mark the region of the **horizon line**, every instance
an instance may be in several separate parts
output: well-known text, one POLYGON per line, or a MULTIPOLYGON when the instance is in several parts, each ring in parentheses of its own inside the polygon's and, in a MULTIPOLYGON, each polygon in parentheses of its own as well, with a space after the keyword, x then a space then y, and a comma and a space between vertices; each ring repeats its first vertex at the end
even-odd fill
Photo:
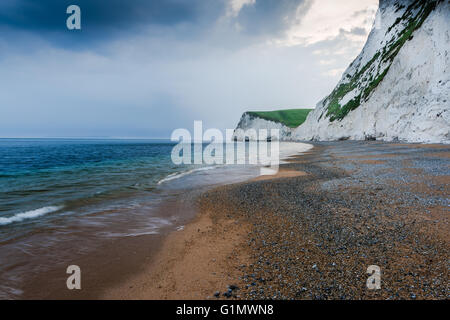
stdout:
POLYGON ((112 140, 165 140, 170 140, 170 137, 161 138, 161 137, 156 138, 154 137, 94 137, 84 137, 70 136, 66 137, 62 136, 63 137, 0 137, 0 139, 53 139, 79 139, 92 140, 96 139, 99 140, 103 139, 103 140, 107 139, 112 140))

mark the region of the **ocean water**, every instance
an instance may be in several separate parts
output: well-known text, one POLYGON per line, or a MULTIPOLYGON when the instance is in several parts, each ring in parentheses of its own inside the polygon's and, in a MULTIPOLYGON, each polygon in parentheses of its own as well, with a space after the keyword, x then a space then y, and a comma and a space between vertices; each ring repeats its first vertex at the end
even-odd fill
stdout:
MULTIPOLYGON (((70 262, 72 258, 70 251, 76 251, 78 255, 92 251, 105 239, 156 234, 167 228, 177 229, 185 222, 181 216, 189 217, 187 206, 182 205, 163 212, 157 210, 160 205, 174 198, 181 199, 212 185, 237 182, 260 175, 257 166, 193 165, 175 165, 171 160, 171 153, 175 143, 167 140, 115 140, 39 139, 0 139, 0 298, 20 297, 22 293, 20 288, 25 274, 31 277, 29 272, 39 273, 56 264, 70 262)), ((280 150, 281 157, 285 157, 309 149, 301 144, 285 144, 280 150)))
POLYGON ((169 141, 157 140, 76 140, 51 139, 1 139, 0 144, 0 241, 10 237, 21 235, 26 229, 36 227, 36 223, 50 223, 52 219, 59 218, 69 212, 74 215, 90 214, 95 209, 105 208, 119 200, 146 194, 152 192, 161 180, 171 174, 185 170, 187 166, 175 166, 170 160, 171 150, 174 144, 169 141), (9 232, 13 228, 13 233, 9 232))

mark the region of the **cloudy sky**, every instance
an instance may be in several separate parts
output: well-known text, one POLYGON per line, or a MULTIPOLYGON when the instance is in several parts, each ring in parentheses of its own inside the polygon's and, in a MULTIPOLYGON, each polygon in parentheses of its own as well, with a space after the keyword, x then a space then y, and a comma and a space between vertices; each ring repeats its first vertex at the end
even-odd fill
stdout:
POLYGON ((235 127, 243 111, 312 107, 332 90, 344 70, 360 51, 370 30, 379 0, 130 0, 1 0, 0 6, 0 137, 168 137, 175 128, 192 128, 194 120, 203 120, 205 127, 222 129, 235 127), (81 30, 68 30, 66 26, 66 7, 76 3, 81 9, 81 30))

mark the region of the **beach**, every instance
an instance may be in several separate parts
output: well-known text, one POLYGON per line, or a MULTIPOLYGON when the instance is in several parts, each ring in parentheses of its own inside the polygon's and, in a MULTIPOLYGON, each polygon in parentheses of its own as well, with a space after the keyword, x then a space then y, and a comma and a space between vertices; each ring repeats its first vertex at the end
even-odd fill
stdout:
POLYGON ((164 239, 161 248, 149 262, 127 279, 106 288, 99 297, 105 299, 345 299, 448 299, 449 222, 449 147, 445 145, 431 145, 341 141, 314 143, 314 148, 305 154, 290 158, 288 163, 281 165, 279 176, 252 179, 248 181, 214 188, 204 192, 194 200, 198 209, 196 217, 182 230, 173 232, 164 239), (366 289, 367 269, 372 264, 381 269, 381 288, 377 290, 366 289))
MULTIPOLYGON (((1 141, 0 150, 4 160, 1 164, 0 233, 0 297, 6 299, 94 299, 102 297, 103 293, 119 283, 126 283, 130 277, 143 273, 148 265, 154 265, 157 252, 168 252, 175 258, 182 253, 176 248, 165 249, 167 240, 173 234, 189 228, 188 223, 200 215, 197 201, 203 193, 215 187, 238 183, 261 176, 261 165, 173 165, 170 156, 174 144, 169 141, 141 140, 91 140, 17 139, 1 141), (68 266, 78 266, 82 273, 82 290, 68 290, 66 284, 68 266)), ((312 146, 307 144, 282 142, 280 146, 280 159, 309 150, 312 146)), ((237 159, 244 159, 245 155, 236 150, 237 159)), ((167 259, 159 264, 164 266, 169 263, 167 259)))
MULTIPOLYGON (((146 199, 145 206, 130 206, 129 197, 120 199, 125 209, 105 211, 103 205, 92 214, 82 217, 67 215, 71 224, 67 225, 64 214, 43 216, 53 224, 41 227, 25 237, 3 243, 0 252, 6 257, 3 276, 20 274, 21 282, 10 276, 3 285, 7 293, 21 299, 308 299, 448 299, 448 289, 450 148, 446 145, 405 144, 370 141, 340 141, 336 142, 314 142, 312 149, 297 149, 303 153, 286 153, 276 176, 260 176, 258 167, 222 167, 179 174, 179 178, 162 183, 139 198, 146 199), (68 290, 66 286, 68 264, 79 265, 82 276, 82 290, 68 290), (369 290, 366 286, 368 266, 379 266, 381 273, 381 290, 369 290), (159 195, 157 205, 149 201, 159 195)), ((18 230, 20 223, 10 225, 18 230)))

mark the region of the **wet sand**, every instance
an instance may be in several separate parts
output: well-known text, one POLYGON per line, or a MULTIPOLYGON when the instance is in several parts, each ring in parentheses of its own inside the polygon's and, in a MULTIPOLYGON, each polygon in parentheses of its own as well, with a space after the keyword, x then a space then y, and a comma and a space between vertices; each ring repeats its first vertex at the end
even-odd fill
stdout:
POLYGON ((197 218, 183 230, 170 235, 151 263, 123 283, 110 287, 99 297, 117 299, 265 299, 449 299, 449 204, 450 164, 447 157, 441 157, 441 153, 449 151, 450 147, 439 145, 412 145, 346 141, 329 143, 316 143, 313 150, 281 166, 280 174, 270 179, 265 177, 227 186, 219 187, 204 193, 197 200, 199 211, 197 218), (368 265, 378 265, 381 269, 381 290, 368 290, 366 286, 368 265))
MULTIPOLYGON (((248 235, 251 230, 251 225, 245 220, 238 217, 232 217, 223 214, 212 202, 211 206, 200 205, 199 212, 196 218, 181 230, 172 233, 165 239, 161 248, 144 271, 130 277, 124 282, 106 289, 101 295, 101 299, 212 299, 217 292, 212 292, 210 288, 228 288, 228 286, 235 286, 244 285, 239 279, 241 272, 238 267, 249 263, 249 251, 246 245, 248 235)), ((293 170, 280 170, 277 175, 261 176, 249 181, 260 181, 301 176, 306 173, 293 170)))
POLYGON ((251 227, 244 222, 226 217, 219 217, 209 211, 203 211, 197 218, 182 230, 174 232, 166 238, 161 249, 145 271, 130 278, 125 283, 112 287, 105 291, 101 298, 106 299, 199 299, 212 298, 214 293, 210 289, 223 287, 235 281, 240 275, 237 265, 248 263, 249 259, 248 254, 242 246, 251 227))
MULTIPOLYGON (((174 225, 168 225, 159 229, 158 233, 129 237, 110 238, 110 240, 98 239, 96 235, 90 233, 82 228, 78 232, 79 237, 91 238, 98 243, 98 247, 94 250, 90 247, 88 252, 83 252, 83 246, 76 242, 65 246, 66 254, 70 254, 71 264, 78 265, 81 270, 81 290, 68 290, 66 286, 66 279, 70 275, 66 274, 67 263, 55 262, 54 267, 49 270, 45 270, 38 275, 25 282, 20 298, 25 299, 99 299, 104 292, 117 285, 126 284, 133 275, 147 273, 147 266, 152 263, 156 254, 160 252, 165 240, 174 230, 174 225)), ((181 195, 176 198, 170 198, 152 214, 161 218, 177 217, 177 224, 183 225, 188 223, 197 216, 193 201, 200 193, 199 190, 181 195)))

